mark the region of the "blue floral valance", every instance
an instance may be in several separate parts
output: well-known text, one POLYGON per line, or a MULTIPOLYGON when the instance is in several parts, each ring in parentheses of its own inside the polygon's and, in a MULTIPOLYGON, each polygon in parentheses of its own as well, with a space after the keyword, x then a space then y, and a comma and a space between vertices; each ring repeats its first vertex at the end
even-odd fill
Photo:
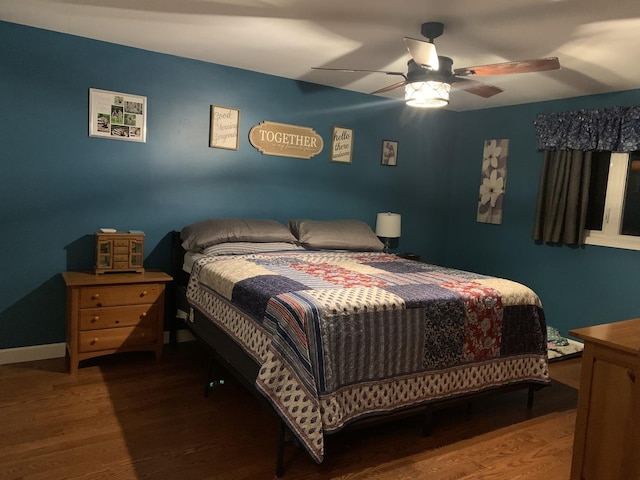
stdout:
POLYGON ((612 108, 543 114, 539 114, 534 123, 536 131, 538 148, 542 150, 572 150, 595 151, 631 152, 640 150, 640 107, 614 107, 612 108))

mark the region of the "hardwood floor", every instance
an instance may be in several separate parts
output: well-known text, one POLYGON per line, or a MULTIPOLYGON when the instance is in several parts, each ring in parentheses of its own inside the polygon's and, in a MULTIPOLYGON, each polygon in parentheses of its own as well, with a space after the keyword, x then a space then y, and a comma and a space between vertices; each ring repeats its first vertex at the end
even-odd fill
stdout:
MULTIPOLYGON (((202 394, 208 355, 200 343, 181 344, 177 351, 167 350, 159 363, 148 353, 123 354, 84 361, 75 378, 65 372, 64 359, 59 359, 0 366, 0 479, 40 480, 73 479, 104 479, 257 480, 274 478, 278 423, 275 415, 240 385, 230 380, 206 397, 202 394)), ((316 465, 303 450, 292 445, 287 447, 285 480, 343 479, 446 479, 563 480, 569 477, 580 367, 580 359, 551 364, 552 386, 536 393, 533 410, 526 410, 526 390, 482 398, 474 402, 471 414, 463 404, 436 412, 432 436, 421 437, 419 419, 411 417, 380 425, 365 427, 327 437, 325 462, 316 465)))

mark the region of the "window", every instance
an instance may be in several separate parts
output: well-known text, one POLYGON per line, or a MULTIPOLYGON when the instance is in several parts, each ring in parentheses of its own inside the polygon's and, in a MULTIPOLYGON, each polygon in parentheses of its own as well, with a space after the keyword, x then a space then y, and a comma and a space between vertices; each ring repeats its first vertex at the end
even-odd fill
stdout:
POLYGON ((589 204, 587 214, 585 243, 597 245, 640 250, 640 151, 629 153, 620 153, 598 152, 593 155, 590 187, 589 192, 589 204))

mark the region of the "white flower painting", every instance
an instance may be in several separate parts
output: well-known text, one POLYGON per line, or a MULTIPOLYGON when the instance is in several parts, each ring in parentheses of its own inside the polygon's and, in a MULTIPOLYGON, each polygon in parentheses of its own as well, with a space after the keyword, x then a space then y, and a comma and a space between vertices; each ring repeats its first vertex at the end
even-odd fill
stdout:
POLYGON ((501 224, 502 222, 505 187, 506 187, 506 176, 509 142, 508 138, 498 140, 486 140, 484 144, 483 157, 477 215, 477 221, 482 223, 501 224))

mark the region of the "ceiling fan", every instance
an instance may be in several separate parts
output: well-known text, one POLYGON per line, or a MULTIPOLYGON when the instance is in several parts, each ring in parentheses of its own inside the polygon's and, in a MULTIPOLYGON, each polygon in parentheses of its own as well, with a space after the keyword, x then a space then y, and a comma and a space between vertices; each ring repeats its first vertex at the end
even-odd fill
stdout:
POLYGON ((440 107, 449 103, 449 92, 452 87, 486 98, 491 97, 503 91, 500 87, 477 81, 467 77, 537 72, 560 69, 560 65, 557 57, 552 57, 474 66, 452 69, 453 59, 438 55, 433 40, 444 33, 444 25, 439 22, 428 22, 421 25, 421 34, 429 40, 427 41, 404 37, 405 46, 412 58, 407 62, 408 68, 407 73, 392 71, 315 67, 311 69, 351 72, 383 73, 387 75, 403 76, 403 80, 372 92, 372 94, 384 93, 405 86, 405 99, 408 105, 423 107, 440 107))

